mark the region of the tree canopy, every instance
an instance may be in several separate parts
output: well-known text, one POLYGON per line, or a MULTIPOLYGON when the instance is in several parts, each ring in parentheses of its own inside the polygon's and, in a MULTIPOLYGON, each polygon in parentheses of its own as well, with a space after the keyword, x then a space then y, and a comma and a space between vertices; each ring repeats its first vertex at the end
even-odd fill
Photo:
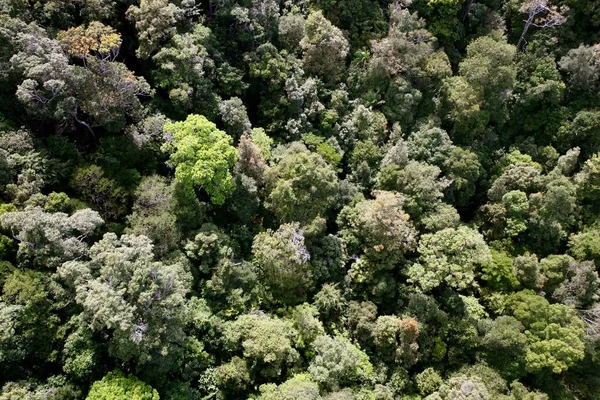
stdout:
POLYGON ((555 400, 598 399, 600 383, 600 0, 0 0, 0 400, 185 400, 555 400))

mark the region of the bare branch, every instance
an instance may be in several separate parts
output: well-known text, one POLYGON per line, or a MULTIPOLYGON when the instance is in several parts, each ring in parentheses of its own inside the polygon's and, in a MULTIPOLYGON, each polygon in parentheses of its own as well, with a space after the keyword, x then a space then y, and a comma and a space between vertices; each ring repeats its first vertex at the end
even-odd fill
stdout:
POLYGON ((600 304, 596 304, 593 308, 585 310, 578 310, 580 317, 586 324, 588 334, 593 335, 600 335, 600 304))
POLYGON ((549 5, 547 0, 527 0, 520 9, 520 12, 528 14, 528 18, 524 20, 525 24, 523 31, 518 41, 517 48, 521 49, 526 41, 525 38, 528 31, 531 26, 542 28, 547 28, 562 25, 566 20, 564 13, 568 9, 563 7, 560 11, 556 6, 549 5))
POLYGON ((36 247, 36 243, 26 241, 22 239, 15 235, 11 227, 11 232, 14 239, 32 248, 34 248, 36 247))
POLYGON ((89 124, 84 121, 80 120, 77 115, 78 111, 78 109, 76 108, 73 114, 73 116, 76 122, 85 127, 90 133, 94 139, 96 138, 95 134, 93 130, 89 124))

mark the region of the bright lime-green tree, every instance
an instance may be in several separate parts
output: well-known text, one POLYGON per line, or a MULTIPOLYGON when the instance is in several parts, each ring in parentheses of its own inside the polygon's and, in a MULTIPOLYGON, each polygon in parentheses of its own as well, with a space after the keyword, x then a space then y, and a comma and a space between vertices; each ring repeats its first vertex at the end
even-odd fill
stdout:
POLYGON ((232 138, 222 131, 218 130, 215 124, 207 120, 205 116, 190 114, 184 122, 169 123, 164 126, 167 141, 161 148, 170 155, 169 163, 176 167, 175 178, 188 187, 200 187, 206 191, 213 203, 222 204, 235 185, 230 171, 235 166, 238 156, 237 150, 232 145, 232 138))
POLYGON ((125 376, 121 371, 114 371, 108 373, 103 379, 94 383, 91 388, 85 400, 159 400, 158 392, 149 385, 132 376, 125 376))

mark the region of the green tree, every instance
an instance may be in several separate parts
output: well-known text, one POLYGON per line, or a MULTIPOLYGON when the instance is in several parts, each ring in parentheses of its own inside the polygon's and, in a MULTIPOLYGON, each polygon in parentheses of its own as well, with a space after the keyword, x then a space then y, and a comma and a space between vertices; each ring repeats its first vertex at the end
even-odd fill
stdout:
POLYGON ((492 398, 485 383, 481 378, 476 376, 470 377, 462 375, 455 375, 441 385, 438 391, 427 397, 428 400, 448 399, 452 398, 456 399, 475 400, 487 400, 492 398))
POLYGON ((442 89, 444 104, 444 108, 446 111, 445 117, 453 123, 453 138, 456 143, 461 144, 466 144, 474 139, 476 134, 482 132, 490 119, 490 113, 481 106, 482 101, 481 94, 474 88, 469 83, 464 77, 459 76, 456 76, 445 79, 442 89))
POLYGON ((183 18, 183 11, 174 4, 166 0, 140 0, 139 6, 132 5, 127 11, 127 17, 135 24, 138 35, 139 46, 136 52, 137 56, 143 59, 147 59, 161 44, 165 42, 176 33, 176 25, 179 19, 183 18))
POLYGON ((567 54, 562 57, 558 63, 561 69, 567 73, 568 77, 569 89, 578 92, 588 92, 593 90, 598 84, 600 77, 600 59, 598 55, 599 49, 599 45, 587 46, 582 44, 579 47, 569 50, 567 54))
POLYGON ((318 336, 325 334, 323 325, 319 319, 319 312, 316 307, 307 303, 303 303, 294 307, 287 318, 292 322, 293 327, 297 333, 295 340, 295 347, 299 349, 308 349, 318 336))
POLYGON ((251 372, 257 376, 269 378, 280 376, 286 366, 292 366, 298 358, 298 353, 292 346, 292 340, 295 333, 288 322, 267 315, 261 312, 252 314, 243 315, 228 323, 225 328, 225 339, 227 348, 232 351, 241 350, 244 357, 250 367, 251 372))
POLYGON ((503 92, 510 89, 514 83, 516 71, 514 60, 516 53, 515 47, 507 43, 505 39, 495 33, 493 35, 481 37, 471 42, 467 48, 467 57, 459 66, 460 75, 464 77, 477 90, 482 91, 487 104, 491 106, 497 106, 502 99, 503 92))
POLYGON ((431 99, 430 90, 438 84, 440 79, 452 75, 448 57, 442 52, 435 52, 435 39, 431 33, 425 29, 426 22, 415 13, 411 13, 401 1, 388 6, 390 17, 388 35, 382 39, 372 42, 372 55, 369 59, 369 52, 359 51, 350 69, 350 77, 349 81, 356 96, 365 100, 369 105, 381 104, 381 110, 390 121, 400 123, 403 128, 410 127, 414 124, 415 120, 424 110, 420 106, 431 99))
POLYGON ((368 141, 376 145, 382 144, 386 136, 386 127, 387 123, 386 118, 383 114, 377 111, 359 104, 348 114, 340 124, 338 131, 336 134, 339 142, 344 150, 351 150, 355 143, 360 140, 366 142, 368 141))
POLYGON ((504 195, 511 191, 520 191, 526 194, 534 193, 539 191, 543 185, 543 180, 540 169, 536 166, 523 163, 517 163, 509 166, 493 183, 491 187, 488 191, 488 198, 493 201, 498 201, 502 199, 504 195))
POLYGON ((85 326, 80 325, 66 338, 63 350, 63 368, 64 372, 80 380, 90 379, 99 368, 101 355, 100 351, 100 347, 94 340, 93 334, 92 330, 85 326))
POLYGON ((575 307, 578 309, 589 307, 600 298, 600 279, 593 263, 589 262, 579 263, 575 262, 570 264, 565 274, 565 279, 557 289, 553 292, 552 297, 557 300, 566 305, 575 307))
POLYGON ((465 290, 472 289, 478 286, 475 278, 478 274, 478 269, 489 264, 491 260, 490 251, 481 234, 474 230, 465 226, 455 228, 447 228, 432 234, 427 234, 422 236, 417 250, 420 254, 419 261, 410 266, 407 272, 410 282, 416 283, 423 291, 428 292, 444 283, 457 290, 465 290))
POLYGON ((441 170, 436 166, 417 161, 410 161, 404 165, 389 165, 381 169, 377 176, 377 187, 384 190, 398 191, 406 197, 405 208, 409 215, 417 221, 425 214, 438 206, 440 201, 444 194, 443 192, 450 184, 449 180, 441 177, 441 170))
POLYGON ((557 252, 566 241, 569 234, 574 229, 579 211, 577 203, 577 187, 569 178, 559 176, 557 177, 551 177, 542 195, 538 194, 530 195, 530 202, 529 233, 532 238, 532 248, 539 253, 547 254, 553 252, 557 252))
POLYGON ((375 322, 372 334, 376 352, 379 358, 387 362, 394 362, 401 363, 405 368, 409 368, 418 361, 418 347, 417 340, 419 333, 418 322, 413 318, 407 318, 403 319, 392 315, 387 315, 383 316, 379 316, 375 322))
POLYGON ((271 158, 271 148, 273 144, 273 139, 267 135, 263 128, 253 128, 250 135, 253 143, 259 148, 263 158, 267 161, 271 158))
POLYGON ((234 182, 230 172, 237 160, 237 150, 231 145, 232 141, 230 136, 217 129, 215 125, 209 121, 203 116, 190 114, 184 122, 169 123, 164 126, 165 133, 170 138, 161 148, 170 155, 169 162, 176 168, 175 178, 187 187, 200 187, 205 190, 214 204, 223 204, 226 197, 234 187, 234 182))
POLYGON ((247 55, 249 72, 249 76, 252 78, 251 87, 256 89, 260 96, 257 100, 259 104, 258 109, 258 122, 271 135, 276 134, 282 134, 287 131, 286 124, 292 113, 297 107, 288 100, 286 94, 286 84, 300 65, 300 61, 285 51, 280 51, 272 43, 267 43, 260 46, 254 51, 247 55))
POLYGON ((530 289, 537 289, 540 281, 541 281, 539 264, 537 256, 534 254, 532 255, 517 256, 513 261, 514 270, 517 278, 523 287, 530 289))
POLYGON ((555 290, 565 279, 569 267, 574 261, 569 255, 551 255, 540 260, 539 267, 539 274, 538 285, 546 291, 551 292, 555 290))
POLYGON ((304 146, 295 144, 291 146, 284 154, 280 161, 269 169, 265 175, 266 187, 268 196, 264 205, 273 211, 281 222, 299 222, 305 224, 312 222, 315 218, 322 217, 327 209, 334 204, 339 191, 339 181, 335 171, 319 154, 308 151, 304 146))
MULTIPOLYGON (((259 214, 261 210, 260 205, 259 188, 262 188, 261 183, 246 175, 238 173, 234 175, 236 186, 228 200, 225 207, 230 213, 240 221, 240 225, 236 226, 234 230, 241 234, 242 230, 250 233, 249 228, 256 226, 255 224, 259 219, 259 214)), ((248 247, 251 238, 245 234, 244 248, 248 247)), ((239 162, 236 167, 240 165, 239 162)))
POLYGON ((328 234, 328 236, 309 238, 308 248, 311 255, 311 265, 314 282, 339 281, 346 272, 346 263, 348 259, 347 247, 345 241, 339 237, 335 235, 328 234))
POLYGON ((598 139, 600 119, 600 112, 596 111, 581 110, 575 115, 573 119, 565 122, 558 128, 557 141, 561 144, 563 149, 571 148, 577 146, 581 149, 582 158, 587 159, 591 157, 596 152, 600 146, 598 139))
POLYGON ((150 240, 143 236, 123 235, 120 239, 113 233, 108 233, 91 248, 89 253, 90 261, 69 261, 59 268, 58 273, 67 286, 73 291, 76 301, 83 308, 82 318, 96 332, 104 332, 108 335, 111 354, 126 362, 131 361, 139 366, 152 365, 151 375, 171 369, 180 358, 185 338, 183 328, 185 324, 185 296, 190 288, 192 278, 182 263, 168 264, 154 260, 153 246, 150 240))
POLYGON ((457 143, 466 144, 473 138, 473 134, 481 133, 488 120, 501 125, 506 119, 506 101, 516 77, 516 67, 514 61, 516 53, 516 48, 506 42, 498 31, 490 35, 477 38, 467 46, 467 56, 459 65, 459 77, 448 78, 446 90, 446 100, 450 118, 456 120, 454 131, 457 143))
POLYGON ((518 378, 525 374, 525 365, 524 356, 527 349, 528 341, 523 324, 513 317, 509 316, 500 316, 488 325, 482 340, 482 352, 485 359, 492 367, 496 368, 501 374, 507 378, 518 378))
POLYGON ((455 148, 448 134, 441 128, 424 125, 423 127, 409 136, 406 141, 410 158, 418 161, 422 161, 439 167, 444 170, 448 163, 449 159, 455 148))
POLYGON ((345 311, 346 316, 345 321, 353 338, 360 343, 371 343, 372 335, 374 324, 377 317, 377 307, 373 302, 369 301, 357 302, 359 301, 351 301, 345 311))
POLYGON ((303 60, 303 64, 305 68, 309 73, 313 73, 327 80, 335 82, 339 80, 346 66, 346 59, 349 49, 348 42, 340 30, 324 17, 321 11, 315 11, 310 13, 306 20, 304 29, 305 34, 300 43, 302 49, 304 54, 303 60))
POLYGON ((240 394, 248 390, 248 385, 250 382, 250 377, 248 370, 247 363, 241 358, 234 356, 230 361, 222 365, 217 368, 217 384, 221 389, 222 392, 232 395, 238 393, 240 394))
POLYGON ((231 99, 222 101, 219 105, 219 113, 226 127, 226 132, 235 138, 239 138, 242 134, 251 132, 251 125, 244 105, 241 99, 237 97, 232 97, 231 99))
POLYGON ((600 199, 600 154, 594 154, 586 161, 581 170, 575 177, 575 181, 577 185, 577 196, 584 205, 596 205, 600 199))
MULTIPOLYGON (((517 71, 514 94, 515 101, 511 111, 511 120, 519 121, 513 129, 522 129, 528 132, 536 132, 536 143, 547 143, 555 134, 565 113, 561 106, 564 98, 565 87, 555 61, 553 57, 543 57, 535 54, 529 53, 519 57, 517 64, 517 71)), ((561 140, 561 145, 566 143, 561 140)), ((567 148, 561 146, 562 150, 567 148)))
POLYGON ((174 197, 174 187, 167 182, 165 178, 155 175, 144 178, 136 190, 134 203, 132 213, 127 217, 128 225, 126 232, 132 234, 145 236, 152 240, 154 244, 154 250, 157 255, 162 256, 175 249, 179 243, 181 235, 177 221, 177 216, 175 212, 176 205, 174 197))
POLYGON ((415 380, 420 394, 424 396, 428 395, 436 391, 440 387, 443 382, 442 378, 436 370, 430 367, 415 376, 415 380))
POLYGON ((168 91, 168 99, 174 103, 173 112, 177 115, 186 115, 185 111, 200 111, 205 115, 216 116, 217 106, 213 85, 209 77, 216 70, 216 64, 209 53, 209 49, 214 38, 210 29, 198 22, 192 31, 182 34, 175 34, 168 43, 161 47, 152 57, 157 66, 152 72, 152 79, 157 87, 168 91))
POLYGON ((285 48, 292 52, 297 51, 300 47, 300 42, 304 36, 305 24, 305 18, 300 14, 290 13, 280 16, 278 28, 279 36, 282 41, 285 48))
POLYGON ((404 258, 406 254, 415 250, 417 233, 408 215, 403 208, 405 201, 402 195, 391 192, 380 191, 374 193, 376 199, 359 201, 353 207, 347 206, 340 212, 337 222, 340 227, 340 235, 346 242, 351 253, 358 254, 362 253, 369 258, 375 261, 383 267, 392 267, 404 258))
POLYGON ((74 171, 70 181, 70 186, 80 195, 100 212, 106 219, 120 219, 126 214, 130 201, 130 195, 125 187, 124 187, 106 173, 105 169, 97 165, 90 165, 85 167, 79 167, 74 171))
POLYGON ((428 22, 428 30, 439 39, 441 43, 445 44, 454 43, 459 40, 464 33, 464 27, 460 22, 458 17, 463 6, 463 2, 458 0, 435 0, 426 2, 425 6, 418 9, 420 13, 428 22))
POLYGON ((23 266, 45 269, 54 269, 58 267, 65 261, 85 257, 88 253, 88 245, 84 239, 89 236, 104 222, 96 212, 89 209, 79 210, 70 216, 63 213, 48 213, 38 207, 30 207, 22 211, 5 213, 0 216, 0 224, 6 229, 11 231, 15 240, 19 242, 18 257, 23 266))
POLYGON ((260 280, 268 289, 273 297, 273 301, 288 304, 294 304, 302 301, 306 296, 311 285, 310 266, 310 255, 304 243, 304 235, 298 223, 281 225, 274 233, 271 229, 259 234, 254 238, 252 249, 254 263, 257 265, 260 280))
POLYGON ((48 275, 36 271, 15 269, 6 275, 2 288, 2 301, 0 305, 2 326, 6 329, 3 333, 0 342, 0 356, 3 360, 1 369, 3 376, 19 378, 25 373, 24 369, 28 365, 44 365, 53 359, 53 352, 62 338, 60 313, 61 309, 60 296, 48 275))
POLYGON ((279 385, 271 384, 260 385, 260 400, 316 400, 321 399, 319 392, 318 384, 312 380, 309 374, 298 374, 279 385))
POLYGON ((482 279, 486 281, 488 286, 494 290, 499 291, 505 291, 509 292, 518 287, 519 283, 515 274, 513 263, 513 258, 505 252, 501 252, 493 250, 491 252, 491 262, 482 268, 482 279))
POLYGON ((222 259, 229 258, 233 255, 232 243, 229 237, 220 229, 212 223, 205 223, 200 228, 193 239, 189 239, 185 247, 186 255, 191 259, 199 262, 201 271, 207 273, 222 259))
POLYGON ((50 400, 73 400, 82 398, 81 390, 71 383, 67 381, 65 377, 60 375, 55 375, 49 377, 46 381, 42 382, 26 381, 22 380, 17 382, 9 382, 4 385, 0 393, 0 399, 5 400, 14 400, 18 399, 31 400, 45 399, 50 400))
POLYGON ((352 46, 358 48, 366 44, 368 40, 374 37, 378 37, 385 33, 386 24, 383 11, 378 3, 366 0, 348 0, 341 3, 327 0, 317 0, 313 2, 319 10, 323 10, 325 17, 335 25, 347 32, 352 46))
POLYGON ((325 388, 335 390, 354 383, 363 383, 369 380, 373 372, 373 368, 366 353, 361 350, 344 338, 337 336, 332 337, 323 335, 318 337, 312 345, 316 354, 314 359, 310 364, 308 369, 313 379, 325 388))
POLYGON ((61 123, 74 121, 94 136, 93 127, 101 125, 108 130, 119 131, 124 127, 126 114, 135 118, 140 117, 142 106, 138 96, 148 96, 154 93, 144 78, 135 76, 123 63, 114 61, 121 43, 119 35, 111 28, 99 23, 92 23, 87 29, 75 28, 59 34, 61 41, 50 39, 42 28, 32 26, 12 39, 19 50, 11 60, 11 71, 18 76, 17 97, 32 114, 61 123), (71 64, 68 55, 84 61, 83 66, 71 64))
POLYGON ((595 262, 597 266, 600 264, 600 232, 595 229, 590 229, 588 230, 584 230, 576 234, 570 236, 568 245, 569 247, 569 253, 578 260, 583 261, 589 260, 595 262))
POLYGON ((235 262, 229 259, 222 259, 214 269, 211 279, 207 281, 204 288, 203 295, 206 299, 210 301, 211 309, 224 315, 236 315, 248 311, 252 305, 257 304, 261 289, 256 268, 251 262, 235 262))
POLYGON ((102 380, 94 382, 85 400, 159 400, 158 392, 149 385, 132 376, 127 376, 119 371, 114 371, 108 373, 102 380))
POLYGON ((508 297, 506 303, 507 309, 524 327, 528 342, 525 357, 525 367, 528 372, 535 373, 551 372, 557 374, 565 371, 584 358, 584 324, 575 314, 573 309, 561 304, 551 304, 544 298, 529 291, 522 291, 508 297))
POLYGON ((315 294, 314 301, 314 306, 318 309, 320 317, 322 318, 325 323, 335 323, 339 321, 346 309, 347 302, 337 284, 328 284, 324 284, 319 292, 315 294))
POLYGON ((469 202, 476 192, 476 183, 482 174, 483 170, 477 154, 469 150, 466 150, 456 146, 450 154, 446 167, 446 173, 451 182, 446 193, 448 198, 452 200, 452 202, 458 206, 466 206, 469 202))
POLYGON ((512 190, 502 196, 502 203, 506 212, 506 235, 510 237, 516 236, 527 229, 527 218, 530 205, 526 194, 519 190, 512 190))

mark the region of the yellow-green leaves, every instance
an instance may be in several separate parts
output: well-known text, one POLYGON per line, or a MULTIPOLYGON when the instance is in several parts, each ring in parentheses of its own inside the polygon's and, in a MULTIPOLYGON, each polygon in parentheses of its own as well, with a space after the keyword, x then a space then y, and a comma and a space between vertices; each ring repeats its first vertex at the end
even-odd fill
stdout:
POLYGON ((162 149, 170 154, 169 163, 176 167, 175 178, 188 187, 198 186, 205 190, 214 204, 223 204, 227 196, 235 186, 230 171, 237 162, 238 154, 236 149, 232 145, 232 138, 216 128, 215 124, 207 120, 204 116, 192 114, 185 121, 166 124, 163 129, 169 140, 163 145, 162 149))
POLYGON ((574 365, 584 357, 584 324, 575 314, 573 309, 561 304, 551 304, 544 298, 530 291, 523 291, 512 295, 507 299, 506 306, 516 319, 523 324, 528 341, 525 359, 527 371, 535 373, 547 370, 557 374, 565 371, 570 367, 574 365))
POLYGON ((159 400, 158 392, 149 385, 136 378, 135 376, 125 376, 121 371, 114 371, 109 373, 100 381, 96 381, 92 386, 85 400, 159 400))

